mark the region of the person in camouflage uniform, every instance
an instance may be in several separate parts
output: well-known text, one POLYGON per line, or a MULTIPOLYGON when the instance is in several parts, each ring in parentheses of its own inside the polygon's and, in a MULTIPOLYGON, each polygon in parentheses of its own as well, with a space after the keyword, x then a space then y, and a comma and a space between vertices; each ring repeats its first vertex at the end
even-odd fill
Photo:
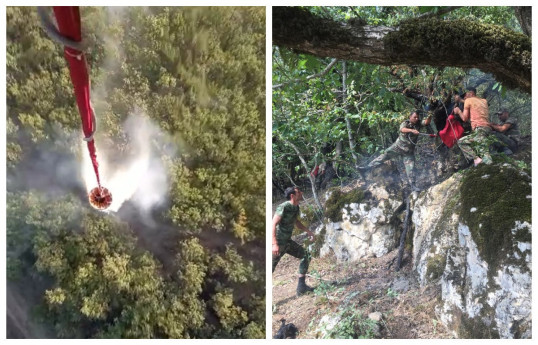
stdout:
POLYGON ((517 150, 521 136, 518 126, 517 120, 509 117, 509 110, 504 109, 498 112, 497 112, 500 122, 499 124, 491 124, 491 128, 494 130, 493 134, 504 144, 499 144, 494 146, 500 151, 502 151, 508 155, 513 153, 517 150))
POLYGON ((308 270, 310 259, 309 253, 300 245, 291 239, 292 233, 295 226, 304 231, 310 236, 312 241, 315 235, 298 220, 300 212, 299 203, 302 199, 302 192, 296 187, 288 187, 285 191, 285 196, 288 201, 281 204, 277 207, 272 224, 272 271, 274 271, 278 263, 284 254, 288 254, 301 260, 299 267, 299 278, 296 292, 298 297, 299 296, 314 289, 305 284, 305 276, 308 270))
POLYGON ((464 156, 470 162, 474 162, 475 166, 483 162, 486 164, 492 164, 492 159, 489 153, 489 143, 487 138, 491 133, 491 129, 489 121, 489 113, 487 100, 477 97, 475 88, 469 87, 465 95, 464 109, 462 113, 458 108, 454 108, 454 113, 458 115, 465 122, 471 121, 472 133, 459 139, 458 145, 464 156))
POLYGON ((382 164, 386 160, 401 156, 405 167, 407 178, 411 187, 414 191, 418 191, 419 189, 413 181, 415 160, 414 154, 415 146, 417 142, 420 130, 424 126, 428 126, 431 122, 432 117, 430 113, 426 120, 420 121, 417 111, 413 111, 410 115, 409 119, 404 121, 399 128, 399 137, 386 151, 368 164, 367 166, 359 167, 359 170, 368 170, 376 167, 382 164))

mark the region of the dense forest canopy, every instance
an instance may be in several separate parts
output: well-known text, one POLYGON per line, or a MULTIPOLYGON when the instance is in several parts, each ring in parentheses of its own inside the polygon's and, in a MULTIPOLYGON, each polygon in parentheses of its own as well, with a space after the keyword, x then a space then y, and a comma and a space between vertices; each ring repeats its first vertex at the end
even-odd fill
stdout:
POLYGON ((126 202, 118 213, 103 213, 89 208, 81 176, 81 158, 88 153, 81 149, 80 121, 62 47, 50 39, 40 27, 36 9, 31 7, 7 7, 7 261, 9 294, 21 295, 26 304, 8 309, 8 336, 46 337, 211 338, 231 337, 260 338, 265 337, 265 262, 264 258, 265 170, 265 104, 265 8, 163 8, 159 7, 107 8, 81 7, 83 37, 89 48, 86 53, 91 73, 93 102, 98 118, 98 157, 111 157, 112 166, 138 154, 134 137, 126 131, 124 124, 135 113, 159 129, 145 144, 152 153, 154 163, 164 167, 164 179, 167 183, 161 199, 144 214, 135 203, 126 202), (17 327, 15 309, 30 311, 30 323, 17 327))
POLYGON ((358 177, 356 167, 364 163, 396 141, 399 124, 417 108, 423 117, 428 112, 435 115, 431 130, 435 132, 444 126, 448 109, 452 103, 453 95, 469 87, 477 88, 479 96, 488 99, 491 122, 497 122, 495 112, 505 107, 518 120, 523 136, 531 134, 530 66, 530 31, 522 29, 519 8, 503 7, 339 7, 285 7, 273 9, 273 185, 275 193, 287 185, 296 184, 309 188, 314 183, 309 173, 322 162, 329 162, 334 169, 334 176, 342 183, 358 177), (442 36, 452 34, 449 30, 428 30, 442 24, 445 28, 471 22, 490 29, 491 39, 497 39, 500 45, 507 38, 518 40, 522 44, 513 47, 514 54, 521 53, 519 62, 515 62, 511 56, 497 57, 502 68, 485 69, 484 59, 490 46, 467 56, 459 52, 480 39, 480 35, 469 34, 464 24, 459 34, 452 37, 442 36), (384 43, 378 40, 413 23, 417 34, 398 44, 409 45, 404 59, 383 50, 384 43), (507 79, 498 71, 514 68, 512 78, 526 69, 521 78, 528 80, 521 84, 507 79), (296 28, 301 18, 310 18, 308 27, 296 28), (428 45, 421 39, 426 32, 431 35, 428 45))

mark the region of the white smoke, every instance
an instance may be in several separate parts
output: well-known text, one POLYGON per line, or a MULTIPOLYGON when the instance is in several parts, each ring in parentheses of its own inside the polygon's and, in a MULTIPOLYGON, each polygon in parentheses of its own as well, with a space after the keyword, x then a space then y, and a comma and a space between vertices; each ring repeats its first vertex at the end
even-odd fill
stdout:
MULTIPOLYGON (((167 142, 166 135, 159 130, 141 110, 135 110, 122 125, 122 129, 128 140, 128 146, 120 153, 110 150, 110 140, 106 141, 99 137, 101 114, 108 110, 105 99, 109 92, 106 80, 97 85, 92 85, 92 97, 97 115, 97 129, 96 138, 97 160, 99 164, 99 174, 102 186, 108 189, 112 195, 112 204, 106 211, 117 212, 128 199, 135 204, 140 211, 149 214, 152 208, 164 201, 168 184, 166 172, 160 155, 156 155, 152 148, 152 142, 159 143, 161 147, 167 142)), ((100 68, 105 71, 115 71, 120 69, 125 54, 119 37, 109 35, 107 31, 100 32, 95 32, 105 49, 105 56, 100 68)), ((83 178, 88 192, 97 186, 97 181, 85 143, 83 143, 83 178)), ((125 7, 106 7, 106 27, 118 25, 126 20, 129 8, 125 7)))
MULTIPOLYGON (((126 200, 130 200, 143 212, 148 213, 151 209, 164 201, 166 195, 168 183, 166 170, 161 159, 153 153, 152 142, 164 142, 165 136, 148 118, 139 112, 129 115, 122 127, 126 136, 130 139, 126 152, 110 154, 110 150, 100 150, 99 139, 96 139, 97 157, 99 164, 99 173, 102 186, 107 188, 112 194, 113 201, 107 211, 117 212, 126 200)), ((88 192, 97 186, 97 181, 85 142, 83 148, 83 178, 88 192)))

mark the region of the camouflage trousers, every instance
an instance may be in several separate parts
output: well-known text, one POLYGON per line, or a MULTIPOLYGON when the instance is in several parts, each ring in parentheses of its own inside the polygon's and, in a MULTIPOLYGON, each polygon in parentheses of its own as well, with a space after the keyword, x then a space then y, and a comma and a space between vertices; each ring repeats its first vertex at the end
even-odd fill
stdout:
POLYGON ((471 134, 462 138, 458 140, 458 145, 466 159, 471 162, 478 157, 482 158, 483 162, 487 164, 492 164, 492 159, 489 150, 490 142, 488 141, 488 137, 491 133, 491 129, 488 127, 476 127, 471 134))
POLYGON ((413 173, 415 162, 414 155, 413 151, 407 153, 403 153, 392 147, 395 145, 392 145, 382 154, 368 164, 368 167, 374 168, 380 165, 385 161, 393 158, 402 157, 406 172, 407 177, 410 184, 413 184, 413 180, 414 172, 413 173))
POLYGON ((272 271, 274 271, 278 263, 284 254, 288 254, 296 258, 301 259, 299 266, 299 274, 303 275, 307 273, 310 261, 310 255, 302 246, 290 239, 284 242, 279 242, 279 255, 272 255, 272 271))
POLYGON ((494 148, 498 151, 502 152, 502 151, 504 147, 508 147, 511 151, 516 152, 516 151, 518 147, 518 142, 502 133, 494 131, 493 133, 500 142, 501 143, 497 142, 493 144, 494 148))

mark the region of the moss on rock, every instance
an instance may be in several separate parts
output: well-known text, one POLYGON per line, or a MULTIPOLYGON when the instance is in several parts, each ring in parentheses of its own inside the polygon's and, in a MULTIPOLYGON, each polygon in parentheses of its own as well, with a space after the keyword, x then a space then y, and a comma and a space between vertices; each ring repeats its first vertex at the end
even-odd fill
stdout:
POLYGON ((436 280, 440 278, 443 274, 446 264, 446 256, 439 254, 437 254, 427 260, 426 276, 427 276, 429 280, 436 280))
MULTIPOLYGON (((495 326, 495 321, 492 321, 492 325, 488 325, 479 317, 471 318, 466 314, 459 312, 459 320, 460 324, 457 332, 459 338, 466 339, 499 339, 500 335, 495 326)), ((489 306, 485 305, 482 313, 486 313, 486 309, 490 308, 489 306)))
POLYGON ((343 193, 340 189, 335 189, 327 200, 325 204, 325 216, 333 222, 338 222, 342 221, 342 209, 347 205, 354 203, 360 203, 369 197, 370 193, 359 188, 356 188, 347 193, 343 193))
MULTIPOLYGON (((501 262, 512 249, 515 237, 512 231, 517 221, 531 223, 532 212, 531 201, 526 196, 531 195, 530 176, 523 174, 511 167, 495 165, 484 165, 471 170, 464 176, 460 190, 462 195, 460 216, 463 223, 467 224, 481 256, 490 266, 489 274, 493 274, 501 262)), ((515 233, 518 239, 530 239, 530 233, 524 229, 515 233)))
POLYGON ((311 253, 312 257, 319 257, 321 249, 325 243, 326 228, 324 227, 323 227, 320 232, 320 233, 315 236, 315 239, 310 248, 311 253))
POLYGON ((303 224, 307 227, 309 227, 313 224, 320 220, 321 220, 321 215, 314 206, 310 205, 306 205, 301 207, 301 212, 300 219, 303 224))

